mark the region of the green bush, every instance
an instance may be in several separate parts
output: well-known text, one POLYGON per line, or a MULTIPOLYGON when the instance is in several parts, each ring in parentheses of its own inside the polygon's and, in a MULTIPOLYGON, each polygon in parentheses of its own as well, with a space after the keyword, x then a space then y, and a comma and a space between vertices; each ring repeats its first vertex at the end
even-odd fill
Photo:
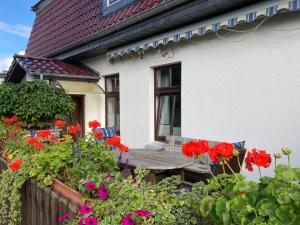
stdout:
POLYGON ((50 85, 45 81, 33 81, 19 84, 15 84, 5 83, 0 86, 0 115, 5 117, 9 117, 13 115, 17 115, 21 120, 25 122, 24 126, 25 125, 30 125, 41 128, 42 127, 47 127, 55 119, 64 119, 68 115, 73 112, 75 106, 70 96, 62 89, 57 88, 50 85))

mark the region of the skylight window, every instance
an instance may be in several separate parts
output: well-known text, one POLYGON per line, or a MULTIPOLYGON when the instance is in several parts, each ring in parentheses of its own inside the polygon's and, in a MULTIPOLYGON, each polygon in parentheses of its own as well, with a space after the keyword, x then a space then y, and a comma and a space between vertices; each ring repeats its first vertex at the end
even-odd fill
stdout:
POLYGON ((137 0, 101 0, 102 2, 102 15, 105 16, 106 16, 113 13, 118 10, 124 7, 137 0))

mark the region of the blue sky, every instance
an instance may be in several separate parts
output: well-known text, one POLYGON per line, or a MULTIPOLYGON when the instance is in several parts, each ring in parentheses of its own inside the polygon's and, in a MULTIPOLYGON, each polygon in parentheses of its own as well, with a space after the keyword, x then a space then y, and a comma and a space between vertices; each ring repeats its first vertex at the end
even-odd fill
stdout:
POLYGON ((31 6, 35 4, 39 0, 1 0, 0 15, 0 72, 8 67, 12 58, 15 53, 22 53, 22 51, 25 51, 28 40, 30 33, 31 28, 35 17, 35 13, 31 11, 31 6))

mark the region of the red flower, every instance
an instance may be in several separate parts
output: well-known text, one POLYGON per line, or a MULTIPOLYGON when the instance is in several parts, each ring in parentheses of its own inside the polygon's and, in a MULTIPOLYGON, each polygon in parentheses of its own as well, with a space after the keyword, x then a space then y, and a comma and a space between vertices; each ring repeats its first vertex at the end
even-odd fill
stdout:
POLYGON ((53 143, 57 142, 58 140, 59 139, 54 136, 51 136, 49 139, 50 142, 53 143))
POLYGON ((66 121, 61 120, 57 120, 56 122, 55 120, 55 126, 58 127, 64 127, 66 125, 66 121))
POLYGON ((10 164, 10 169, 13 171, 17 170, 22 166, 23 162, 23 160, 17 160, 13 162, 10 164))
POLYGON ((14 121, 13 120, 9 118, 5 118, 4 121, 4 123, 8 124, 12 124, 14 121))
POLYGON ((103 134, 100 132, 95 132, 95 138, 100 139, 104 138, 103 137, 103 134))
POLYGON ((120 144, 121 140, 119 136, 113 136, 115 137, 107 138, 105 142, 105 143, 110 146, 118 146, 120 144))
POLYGON ((262 150, 259 150, 259 153, 255 155, 254 156, 253 160, 254 164, 258 166, 258 167, 262 167, 267 168, 269 167, 272 161, 272 159, 270 155, 271 154, 267 154, 266 151, 262 150))
POLYGON ((92 121, 91 121, 87 124, 89 124, 89 128, 96 129, 96 128, 101 126, 101 123, 96 120, 92 121))
POLYGON ((17 122, 17 125, 21 127, 22 127, 24 123, 22 121, 18 121, 20 122, 17 122))
POLYGON ((32 138, 28 140, 27 143, 27 144, 32 145, 36 144, 37 142, 38 144, 38 140, 36 138, 32 138))
POLYGON ((270 154, 267 154, 266 151, 262 150, 258 150, 254 148, 255 149, 253 149, 247 153, 247 155, 245 159, 245 166, 247 170, 252 171, 253 171, 253 164, 259 167, 263 167, 268 168, 270 165, 272 161, 270 154))
POLYGON ((15 136, 17 134, 13 132, 12 132, 10 133, 9 134, 10 139, 11 138, 15 136))
POLYGON ((195 149, 193 145, 194 145, 194 142, 188 142, 190 143, 186 143, 182 145, 182 153, 186 156, 191 158, 192 157, 195 155, 195 149))
POLYGON ((34 147, 36 150, 40 150, 44 145, 43 143, 36 143, 35 142, 34 147))
POLYGON ((44 139, 47 138, 52 134, 51 131, 47 130, 42 130, 40 131, 39 131, 37 135, 39 136, 37 137, 40 137, 44 139))
POLYGON ((213 147, 216 152, 217 152, 218 156, 226 158, 231 158, 233 155, 234 150, 234 146, 233 145, 229 143, 224 142, 222 143, 217 144, 213 147))
POLYGON ((15 115, 11 117, 11 120, 14 122, 18 121, 18 117, 15 115))
POLYGON ((208 141, 204 140, 200 140, 202 141, 196 142, 196 146, 195 153, 200 155, 203 154, 207 153, 210 148, 209 147, 208 141))
POLYGON ((78 123, 76 126, 74 125, 69 126, 68 129, 69 134, 74 135, 76 135, 81 129, 80 130, 80 126, 78 123))
POLYGON ((122 152, 128 152, 129 148, 126 146, 120 143, 117 147, 118 147, 118 149, 122 152))
POLYGON ((210 148, 208 151, 208 154, 211 160, 215 163, 219 163, 219 161, 218 154, 214 148, 210 148))

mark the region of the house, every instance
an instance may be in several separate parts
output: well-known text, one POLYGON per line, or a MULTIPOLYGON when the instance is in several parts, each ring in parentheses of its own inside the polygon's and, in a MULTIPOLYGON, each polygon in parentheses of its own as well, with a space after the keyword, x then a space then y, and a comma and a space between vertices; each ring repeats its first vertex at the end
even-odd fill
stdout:
POLYGON ((1 72, 0 73, 0 84, 3 83, 4 79, 5 79, 6 73, 5 71, 1 72))
MULTIPOLYGON (((52 78, 73 94, 82 97, 78 104, 86 124, 88 120, 95 119, 101 120, 106 126, 115 126, 125 142, 131 147, 141 147, 155 140, 163 141, 168 134, 204 139, 233 141, 246 140, 249 148, 255 146, 274 152, 279 151, 281 147, 288 146, 295 150, 293 162, 300 161, 300 66, 300 0, 116 0, 41 0, 31 8, 37 14, 26 52, 23 60, 48 60, 79 68, 89 74, 90 80, 80 72, 61 74, 52 78), (95 72, 101 75, 96 80, 95 72)), ((25 76, 24 80, 37 79, 49 79, 53 76, 35 68, 32 75, 25 76)), ((17 78, 16 67, 12 66, 5 80, 20 82, 21 78, 17 78)), ((18 64, 18 55, 13 63, 18 64)), ((25 69, 20 62, 19 67, 25 69)))

